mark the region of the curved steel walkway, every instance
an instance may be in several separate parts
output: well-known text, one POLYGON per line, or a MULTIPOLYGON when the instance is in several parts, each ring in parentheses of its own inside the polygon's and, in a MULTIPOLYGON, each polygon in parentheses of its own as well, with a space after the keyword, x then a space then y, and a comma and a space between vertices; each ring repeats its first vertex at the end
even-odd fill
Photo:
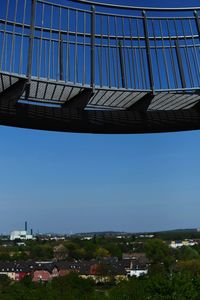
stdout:
POLYGON ((200 129, 200 20, 198 15, 200 8, 184 8, 180 9, 132 7, 95 3, 90 1, 44 0, 1 0, 0 21, 0 124, 20 127, 60 131, 103 133, 138 133, 175 131, 200 129))

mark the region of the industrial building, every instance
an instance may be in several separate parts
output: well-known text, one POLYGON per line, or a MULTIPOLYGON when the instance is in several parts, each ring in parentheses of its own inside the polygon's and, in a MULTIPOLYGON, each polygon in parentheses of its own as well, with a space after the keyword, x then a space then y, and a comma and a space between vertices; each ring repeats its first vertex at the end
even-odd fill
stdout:
POLYGON ((33 239, 32 228, 31 230, 31 234, 28 233, 27 222, 26 220, 25 225, 25 230, 15 230, 10 233, 10 240, 19 240, 17 239, 24 240, 29 240, 33 239))

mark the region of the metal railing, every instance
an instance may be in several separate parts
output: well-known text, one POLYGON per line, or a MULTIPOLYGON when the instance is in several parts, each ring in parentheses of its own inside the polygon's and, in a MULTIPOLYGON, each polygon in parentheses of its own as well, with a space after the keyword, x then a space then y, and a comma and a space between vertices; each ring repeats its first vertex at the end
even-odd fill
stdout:
POLYGON ((1 0, 0 21, 0 71, 19 74, 27 76, 30 81, 33 76, 40 79, 60 81, 95 88, 105 88, 150 91, 195 90, 200 88, 200 21, 198 13, 200 8, 169 9, 147 8, 149 9, 140 8, 100 4, 96 6, 91 1, 77 1, 76 8, 73 2, 68 1, 68 5, 57 4, 50 0, 1 0))

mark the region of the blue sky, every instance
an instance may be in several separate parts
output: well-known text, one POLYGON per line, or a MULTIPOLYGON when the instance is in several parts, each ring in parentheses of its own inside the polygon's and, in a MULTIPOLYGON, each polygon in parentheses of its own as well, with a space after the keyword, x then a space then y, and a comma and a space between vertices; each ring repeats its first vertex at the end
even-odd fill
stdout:
POLYGON ((29 224, 34 230, 68 232, 111 230, 142 231, 200 226, 199 216, 200 202, 199 174, 200 164, 199 158, 200 138, 200 131, 182 133, 139 135, 110 135, 68 134, 26 130, 1 126, 0 131, 1 140, 0 159, 1 170, 0 185, 0 199, 1 209, 0 228, 2 232, 22 227, 24 220, 28 220, 29 224))
MULTIPOLYGON (((30 228, 42 232, 73 232, 109 230, 136 231, 150 231, 177 228, 200 227, 199 211, 200 207, 200 161, 199 157, 200 141, 200 131, 179 133, 132 135, 100 135, 60 133, 37 131, 0 126, 0 137, 1 141, 0 154, 0 233, 8 232, 14 229, 23 228, 26 219, 30 228)), ((163 1, 162 6, 179 6, 180 2, 185 6, 198 6, 198 1, 163 1)), ((134 1, 135 5, 149 5, 148 1, 134 1)), ((159 6, 161 1, 151 1, 151 6, 159 6)), ((129 5, 132 1, 124 1, 129 5)))

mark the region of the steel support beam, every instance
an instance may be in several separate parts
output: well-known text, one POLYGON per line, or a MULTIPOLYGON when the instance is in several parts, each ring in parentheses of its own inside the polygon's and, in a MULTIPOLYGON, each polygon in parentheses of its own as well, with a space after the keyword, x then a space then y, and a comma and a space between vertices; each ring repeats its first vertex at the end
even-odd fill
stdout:
POLYGON ((142 113, 146 113, 148 109, 148 108, 152 101, 154 97, 155 96, 151 93, 148 93, 145 95, 140 99, 129 107, 128 106, 127 111, 137 111, 142 113))
POLYGON ((26 79, 20 79, 15 83, 13 84, 2 92, 0 94, 0 104, 6 102, 6 103, 13 102, 17 102, 20 98, 24 92, 26 88, 28 80, 26 79))
POLYGON ((77 95, 64 103, 64 104, 61 106, 66 108, 73 109, 84 110, 85 106, 86 107, 90 100, 93 94, 93 93, 92 89, 84 89, 77 95))
POLYGON ((199 111, 200 111, 200 101, 199 101, 191 108, 196 110, 199 111))

